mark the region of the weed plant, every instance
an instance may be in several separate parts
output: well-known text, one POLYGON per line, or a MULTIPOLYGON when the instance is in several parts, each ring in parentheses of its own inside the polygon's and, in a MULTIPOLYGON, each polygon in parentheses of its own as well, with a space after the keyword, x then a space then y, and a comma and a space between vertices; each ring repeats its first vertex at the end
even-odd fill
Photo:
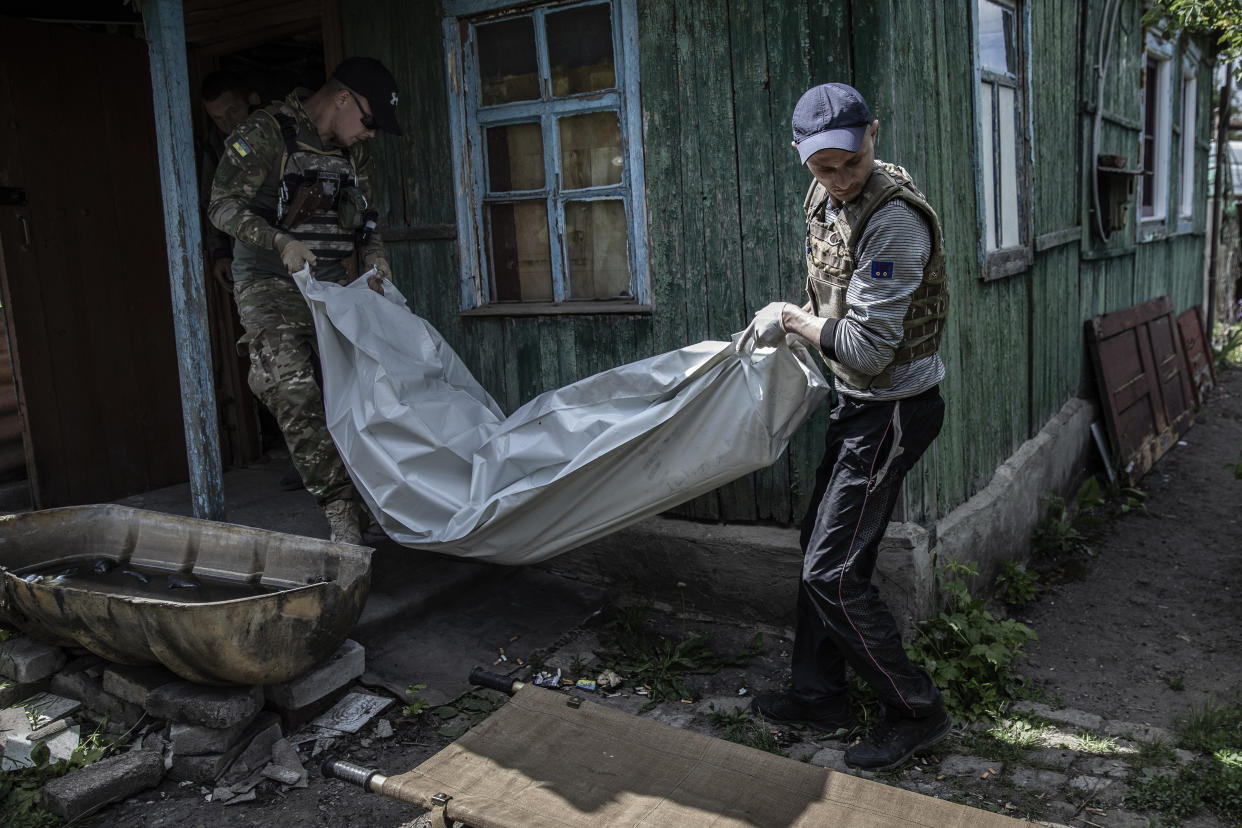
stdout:
POLYGON ((1012 561, 1005 561, 1002 570, 995 579, 995 597, 1011 609, 1021 609, 1037 599, 1041 590, 1040 577, 1038 573, 1012 561))
POLYGON ((1033 539, 1034 552, 1046 558, 1057 559, 1067 557, 1089 556, 1093 554, 1088 542, 1091 535, 1105 524, 1095 512, 1105 501, 1101 495, 1099 480, 1093 476, 1082 483, 1076 493, 1072 503, 1068 504, 1059 496, 1053 493, 1046 497, 1047 511, 1045 517, 1036 526, 1033 539))
POLYGON ((968 580, 978 575, 975 563, 951 562, 936 573, 941 590, 947 597, 947 609, 919 625, 920 635, 906 647, 908 655, 926 671, 943 695, 946 709, 959 722, 995 719, 1008 704, 1020 696, 1021 682, 1012 670, 1027 642, 1037 637, 1033 630, 1013 619, 997 619, 987 609, 983 600, 970 595, 968 580))
POLYGON ((728 656, 714 651, 711 636, 703 635, 688 637, 684 633, 675 641, 648 628, 647 623, 648 613, 642 607, 627 607, 621 611, 605 636, 605 650, 599 654, 603 663, 635 686, 649 688, 650 700, 642 709, 646 711, 661 701, 694 698, 684 679, 691 674, 709 674, 730 666, 743 666, 752 658, 762 653, 762 636, 757 632, 742 652, 728 656))
POLYGON ((444 721, 438 732, 442 736, 449 739, 456 739, 489 716, 506 702, 507 697, 502 694, 490 691, 476 691, 467 694, 452 704, 431 708, 430 713, 444 721))
POLYGON ((772 730, 761 720, 754 717, 745 709, 730 711, 716 709, 714 705, 709 705, 709 721, 716 735, 723 739, 778 755, 783 755, 783 750, 772 730))
POLYGON ((1182 746, 1199 754, 1195 760, 1175 773, 1162 773, 1149 769, 1132 783, 1126 797, 1126 804, 1137 809, 1157 811, 1173 826, 1205 806, 1227 824, 1242 825, 1242 702, 1225 707, 1209 707, 1193 712, 1179 726, 1179 741, 1182 746))

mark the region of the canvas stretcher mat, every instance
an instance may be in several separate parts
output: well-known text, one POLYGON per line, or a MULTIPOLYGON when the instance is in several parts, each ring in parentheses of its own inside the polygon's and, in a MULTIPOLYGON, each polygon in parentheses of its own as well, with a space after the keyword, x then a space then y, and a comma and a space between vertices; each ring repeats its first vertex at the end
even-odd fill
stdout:
POLYGON ((1030 823, 936 799, 659 723, 585 701, 573 708, 567 695, 527 684, 490 717, 413 770, 385 779, 378 793, 430 809, 437 794, 450 796, 442 815, 475 828, 516 828, 535 825, 574 828, 590 825, 684 828, 750 826, 850 826, 854 828, 1017 828, 1030 823))
POLYGON ((305 272, 295 275, 314 317, 323 375, 327 425, 360 494, 389 537, 406 546, 508 564, 531 564, 663 511, 776 461, 797 429, 828 394, 829 386, 804 347, 749 349, 739 356, 730 342, 702 342, 615 368, 537 396, 506 417, 435 328, 406 308, 404 297, 387 281, 385 296, 368 289, 362 278, 347 287, 314 281, 305 272))

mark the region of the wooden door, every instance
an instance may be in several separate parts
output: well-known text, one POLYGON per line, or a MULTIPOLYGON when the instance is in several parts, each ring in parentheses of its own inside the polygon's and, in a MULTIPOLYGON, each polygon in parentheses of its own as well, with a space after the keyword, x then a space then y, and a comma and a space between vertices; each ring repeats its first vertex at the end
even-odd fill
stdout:
POLYGON ((185 480, 187 472, 166 257, 146 43, 130 36, 112 36, 28 21, 0 18, 0 186, 22 189, 26 204, 17 210, 0 210, 5 308, 18 384, 25 401, 25 426, 37 507, 109 500, 185 480))

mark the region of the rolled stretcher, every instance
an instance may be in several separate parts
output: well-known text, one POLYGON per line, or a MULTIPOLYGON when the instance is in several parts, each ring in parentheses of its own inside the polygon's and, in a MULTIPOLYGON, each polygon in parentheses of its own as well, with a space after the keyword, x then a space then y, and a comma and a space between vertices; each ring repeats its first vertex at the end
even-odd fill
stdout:
POLYGON ((512 682, 517 689, 510 700, 490 717, 414 769, 392 777, 338 761, 325 761, 324 774, 346 779, 388 797, 432 811, 433 824, 463 823, 471 828, 526 828, 530 826, 631 826, 679 828, 751 826, 848 826, 862 828, 918 826, 925 828, 1013 828, 1030 823, 911 792, 635 716, 553 690, 512 682))

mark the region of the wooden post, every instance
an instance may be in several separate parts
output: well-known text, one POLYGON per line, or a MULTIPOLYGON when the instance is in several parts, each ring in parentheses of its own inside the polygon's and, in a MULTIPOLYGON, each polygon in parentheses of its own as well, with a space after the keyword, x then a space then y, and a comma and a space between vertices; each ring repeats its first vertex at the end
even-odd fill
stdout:
POLYGON ((1224 198, 1223 183, 1226 177, 1226 166, 1229 162, 1228 143, 1228 127, 1230 119, 1231 85, 1234 65, 1231 61, 1226 67, 1226 77, 1221 89, 1217 111, 1216 154, 1209 254, 1209 266, 1207 283, 1208 303, 1206 319, 1206 337, 1211 343, 1216 317, 1216 299, 1220 254, 1219 249, 1224 198))
POLYGON ((191 492, 195 517, 218 520, 225 518, 216 402, 214 394, 199 215, 199 202, 195 170, 190 110, 193 97, 189 87, 183 12, 181 0, 148 0, 143 7, 150 52, 150 67, 174 321, 191 492))

